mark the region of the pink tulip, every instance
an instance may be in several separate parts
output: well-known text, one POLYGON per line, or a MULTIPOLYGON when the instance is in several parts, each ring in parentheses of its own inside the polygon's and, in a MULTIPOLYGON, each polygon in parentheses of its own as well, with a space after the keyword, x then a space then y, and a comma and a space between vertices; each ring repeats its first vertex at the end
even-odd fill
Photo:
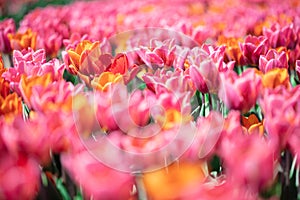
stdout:
POLYGON ((257 200, 258 198, 258 194, 250 191, 244 185, 238 184, 229 180, 226 180, 226 177, 221 177, 217 179, 213 179, 204 183, 200 183, 189 189, 183 192, 181 196, 182 199, 196 199, 200 197, 204 200, 221 200, 225 199, 236 200, 257 200))
POLYGON ((261 55, 265 55, 267 52, 269 48, 268 40, 266 37, 262 36, 259 37, 248 35, 245 39, 244 43, 240 43, 239 45, 243 55, 243 63, 245 64, 257 66, 259 63, 259 59, 261 55))
POLYGON ((59 80, 63 79, 63 73, 66 65, 60 63, 58 59, 53 59, 47 62, 46 61, 46 57, 45 50, 41 49, 34 52, 31 48, 27 50, 19 51, 15 50, 13 53, 13 57, 14 67, 9 69, 2 75, 6 80, 10 82, 10 87, 16 91, 20 94, 19 84, 22 75, 26 75, 27 77, 36 76, 41 76, 50 72, 54 80, 59 80))
POLYGON ((42 114, 34 113, 30 119, 26 123, 20 115, 16 117, 11 124, 7 124, 1 127, 0 134, 0 144, 2 143, 4 148, 8 151, 11 156, 17 156, 21 154, 28 156, 36 161, 41 164, 47 164, 50 160, 50 150, 54 153, 60 153, 69 150, 73 141, 72 137, 76 137, 75 132, 74 122, 72 114, 64 114, 60 112, 48 112, 46 115, 42 114))
POLYGON ((22 94, 28 106, 38 112, 46 113, 50 111, 55 111, 70 112, 72 108, 72 95, 75 95, 77 91, 78 93, 83 87, 83 85, 79 85, 75 86, 71 83, 63 80, 59 80, 61 81, 51 83, 51 84, 45 87, 38 85, 32 87, 31 91, 31 95, 28 100, 24 93, 22 88, 22 94))
POLYGON ((143 62, 147 66, 154 69, 158 67, 158 68, 162 68, 164 65, 165 64, 163 59, 158 55, 154 52, 150 50, 146 47, 140 47, 139 49, 135 51, 143 62))
POLYGON ((203 46, 202 44, 202 49, 209 54, 209 56, 213 61, 216 65, 219 72, 223 72, 229 70, 233 70, 233 69, 235 65, 235 61, 231 61, 227 63, 224 62, 225 56, 224 58, 225 54, 226 46, 222 45, 218 47, 215 47, 211 45, 204 44, 203 46))
POLYGON ((265 120, 264 124, 267 132, 269 136, 273 141, 278 143, 278 148, 285 148, 287 144, 291 144, 293 148, 297 149, 295 144, 298 142, 297 137, 299 137, 299 126, 300 122, 299 109, 300 87, 298 85, 292 89, 288 90, 284 87, 278 87, 273 90, 269 89, 264 92, 263 97, 260 103, 264 116, 265 120))
POLYGON ((150 104, 147 100, 151 94, 151 92, 149 95, 149 90, 147 94, 147 90, 142 91, 140 90, 135 90, 130 96, 128 100, 129 102, 128 108, 129 110, 129 116, 137 126, 144 126, 149 122, 150 118, 150 104))
POLYGON ((225 53, 226 47, 227 46, 223 45, 215 47, 212 45, 203 44, 202 47, 203 50, 209 54, 209 57, 211 57, 215 63, 223 62, 224 60, 225 53))
POLYGON ((204 93, 213 92, 211 93, 215 93, 217 92, 219 88, 220 80, 219 73, 217 67, 213 61, 211 60, 205 60, 198 64, 200 65, 191 65, 188 70, 189 70, 189 74, 195 86, 200 92, 204 93))
POLYGON ((221 88, 219 92, 219 96, 224 102, 226 106, 230 109, 240 110, 244 112, 248 111, 251 107, 255 105, 258 95, 260 90, 261 80, 260 76, 256 74, 255 70, 249 69, 243 72, 241 76, 239 76, 233 71, 227 71, 221 74, 221 88))
POLYGON ((61 48, 63 39, 68 38, 70 33, 69 26, 64 23, 68 18, 67 9, 50 7, 47 7, 43 10, 39 9, 32 12, 25 16, 20 25, 19 31, 25 30, 29 28, 33 31, 37 33, 37 49, 42 48, 46 50, 47 55, 54 57, 57 55, 59 49, 61 48))
POLYGON ((265 28, 263 29, 263 33, 269 40, 270 45, 272 48, 283 47, 281 46, 286 47, 289 49, 294 49, 297 43, 298 39, 299 36, 298 36, 300 29, 292 23, 283 27, 282 27, 278 24, 274 24, 270 27, 272 28, 265 28))
MULTIPOLYGON (((45 114, 37 114, 33 116, 30 120, 29 124, 29 128, 36 131, 36 133, 41 135, 39 140, 43 140, 44 146, 49 146, 52 153, 60 154, 60 153, 69 151, 75 140, 77 140, 78 136, 75 129, 74 116, 70 113, 64 113, 60 111, 50 111, 45 114)), ((38 148, 36 151, 39 152, 38 148)), ((30 144, 33 146, 35 144, 30 144)))
POLYGON ((260 56, 259 61, 259 67, 262 72, 265 73, 275 68, 284 68, 288 69, 288 60, 286 52, 282 51, 284 52, 278 53, 276 50, 272 49, 271 50, 270 49, 266 55, 267 56, 262 55, 260 56))
POLYGON ((0 22, 0 51, 3 52, 7 53, 11 51, 12 50, 11 47, 10 42, 7 35, 10 33, 14 34, 16 30, 15 23, 13 19, 7 19, 0 22))
MULTIPOLYGON (((181 69, 177 68, 174 72, 165 70, 158 70, 153 74, 149 73, 145 74, 142 78, 146 84, 148 88, 152 91, 158 96, 163 93, 171 93, 171 95, 175 98, 173 99, 177 101, 182 105, 181 109, 184 110, 188 110, 188 103, 190 100, 194 92, 192 86, 190 77, 184 73, 181 69)), ((188 111, 184 111, 185 113, 188 111)))
POLYGON ((175 51, 176 51, 175 41, 170 39, 168 40, 164 40, 166 41, 161 42, 157 40, 151 40, 150 48, 152 48, 154 53, 155 53, 161 57, 162 58, 165 65, 166 66, 172 66, 174 60, 177 56, 175 51))
POLYGON ((110 131, 119 129, 126 132, 135 127, 140 127, 145 126, 149 122, 150 116, 149 112, 152 105, 155 100, 155 96, 151 92, 146 90, 142 92, 143 91, 137 90, 129 95, 125 85, 120 84, 111 87, 107 92, 95 91, 94 95, 96 110, 96 116, 100 126, 105 130, 110 131), (125 118, 124 116, 129 116, 125 118))
POLYGON ((218 145, 220 141, 225 121, 220 113, 212 111, 207 117, 199 117, 197 121, 197 131, 196 136, 191 146, 184 154, 183 157, 185 159, 191 159, 193 160, 204 159, 208 158, 217 152, 218 145))
POLYGON ((61 161, 64 167, 68 172, 76 183, 82 187, 85 198, 91 198, 100 199, 105 197, 105 199, 128 199, 131 197, 131 193, 134 182, 133 176, 127 173, 124 173, 108 167, 103 164, 89 153, 86 149, 76 153, 66 154, 62 155, 61 161), (107 185, 113 181, 113 186, 107 185), (76 166, 76 168, 73 167, 76 166))
POLYGON ((232 181, 238 185, 243 185, 253 192, 258 192, 259 190, 271 185, 273 180, 277 159, 276 155, 274 155, 274 148, 273 143, 267 142, 261 137, 257 134, 247 135, 240 134, 236 134, 236 136, 230 139, 223 139, 221 145, 221 149, 220 154, 224 161, 224 166, 228 180, 232 181))
POLYGON ((152 106, 153 106, 156 99, 153 93, 148 90, 141 91, 136 89, 133 93, 129 94, 126 95, 122 102, 116 102, 113 100, 111 107, 113 113, 113 117, 116 122, 119 129, 126 133, 130 132, 132 129, 139 128, 143 129, 143 127, 148 126, 149 121, 151 116, 150 113, 152 106), (125 118, 124 117, 124 116, 129 116, 125 118))
POLYGON ((21 116, 17 116, 14 120, 12 124, 8 124, 2 128, 2 132, 1 136, 4 144, 11 155, 17 156, 20 154, 24 153, 32 158, 36 159, 39 163, 43 163, 43 164, 47 163, 50 159, 50 143, 46 142, 47 138, 45 131, 39 131, 47 127, 43 126, 38 126, 33 123, 28 123, 24 122, 21 116), (32 130, 36 130, 34 134, 32 134, 32 130))
POLYGON ((22 199, 27 200, 34 199, 37 194, 39 188, 40 170, 38 164, 34 160, 23 155, 19 155, 17 158, 9 154, 3 154, 1 151, 0 162, 0 199, 22 199))
POLYGON ((125 133, 120 130, 112 131, 105 135, 99 132, 99 134, 94 134, 94 137, 89 140, 85 140, 85 145, 95 157, 107 165, 115 169, 128 172, 137 171, 148 171, 162 168, 180 158, 181 156, 191 144, 195 135, 195 128, 192 123, 186 123, 163 130, 156 122, 143 127, 136 127, 125 133))

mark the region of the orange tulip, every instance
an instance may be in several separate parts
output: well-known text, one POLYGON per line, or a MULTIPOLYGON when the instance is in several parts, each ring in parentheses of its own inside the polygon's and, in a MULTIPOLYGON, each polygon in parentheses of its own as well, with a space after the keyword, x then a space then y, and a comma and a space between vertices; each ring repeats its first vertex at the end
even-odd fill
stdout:
POLYGON ((181 112, 176 109, 170 108, 172 109, 167 109, 163 115, 162 116, 158 116, 157 120, 160 125, 161 123, 162 128, 165 130, 171 129, 179 125, 184 124, 192 119, 190 115, 183 116, 181 112))
POLYGON ((52 83, 53 82, 53 78, 51 74, 50 75, 49 73, 42 76, 36 76, 28 78, 24 75, 21 76, 20 87, 21 92, 24 99, 27 104, 29 105, 30 100, 32 93, 32 88, 35 86, 39 85, 44 87, 52 83))
POLYGON ((116 83, 123 82, 123 78, 121 74, 114 74, 111 72, 103 72, 99 77, 95 77, 91 82, 92 87, 98 90, 105 91, 107 91, 109 86, 112 84, 116 83))
POLYGON ((69 112, 72 110, 72 92, 74 88, 73 84, 64 80, 59 80, 61 81, 56 81, 46 86, 33 86, 31 89, 31 94, 28 105, 34 109, 36 111, 44 112, 45 113, 50 111, 54 111, 69 112))
MULTIPOLYGON (((76 74, 80 69, 80 65, 81 65, 84 58, 86 58, 88 53, 98 47, 100 43, 98 41, 93 43, 91 41, 85 40, 81 42, 76 46, 75 50, 71 49, 67 51, 70 57, 71 64, 70 69, 73 69, 73 72, 76 74)), ((100 56, 100 51, 99 54, 100 56)))
POLYGON ((265 74, 263 75, 262 80, 262 84, 264 88, 273 88, 273 89, 281 85, 288 89, 289 88, 292 86, 290 84, 288 70, 284 68, 276 68, 269 71, 265 74))
POLYGON ((202 163, 175 163, 160 170, 144 174, 143 181, 144 179, 145 188, 147 192, 150 199, 160 200, 167 199, 174 199, 179 198, 181 194, 188 190, 195 185, 203 183, 207 175, 206 169, 202 163))
POLYGON ((228 38, 224 36, 219 36, 218 40, 218 44, 221 45, 225 45, 226 47, 226 54, 227 58, 224 59, 228 59, 224 61, 236 61, 236 64, 240 64, 242 56, 242 54, 241 50, 239 46, 239 42, 240 42, 244 41, 240 38, 228 37, 228 38))
POLYGON ((6 71, 3 65, 1 54, 0 55, 0 96, 2 96, 4 98, 8 95, 10 90, 9 86, 9 82, 7 82, 3 77, 2 79, 2 74, 6 71))
POLYGON ((249 134, 255 133, 255 132, 260 134, 261 135, 265 134, 264 133, 264 131, 263 120, 261 123, 255 114, 250 114, 248 117, 242 116, 242 124, 246 130, 249 134))
POLYGON ((0 53, 0 73, 2 69, 3 70, 4 69, 3 58, 2 60, 2 55, 0 53))
POLYGON ((126 74, 126 73, 128 70, 129 65, 127 56, 125 54, 121 54, 121 53, 117 55, 116 56, 113 61, 111 65, 110 64, 106 70, 111 72, 115 74, 119 73, 123 75, 126 74))
POLYGON ((282 13, 281 14, 277 16, 271 15, 272 16, 267 16, 264 21, 261 21, 259 22, 254 26, 253 31, 254 35, 259 36, 263 34, 263 28, 270 28, 272 24, 274 24, 276 22, 282 25, 287 24, 289 24, 293 22, 293 21, 292 17, 282 13))
POLYGON ((70 65, 68 67, 71 73, 78 75, 87 83, 89 83, 90 79, 89 78, 89 73, 93 74, 97 74, 97 70, 94 66, 99 58, 100 54, 101 54, 99 46, 100 45, 99 41, 93 42, 86 40, 85 40, 81 42, 76 46, 75 50, 73 49, 68 50, 67 52, 69 56, 70 65))
POLYGON ((0 71, 0 97, 1 95, 4 99, 7 95, 8 96, 10 90, 9 85, 9 83, 3 78, 1 76, 2 72, 1 74, 1 69, 0 71))
POLYGON ((24 33, 18 33, 20 32, 13 34, 8 34, 8 37, 10 41, 11 46, 13 50, 19 50, 26 49, 29 47, 35 50, 36 46, 37 33, 36 32, 32 32, 31 29, 27 29, 24 33))
POLYGON ((11 93, 13 94, 10 94, 5 97, 0 96, 0 115, 9 116, 11 114, 15 115, 20 114, 22 113, 22 109, 21 98, 15 93, 11 93))

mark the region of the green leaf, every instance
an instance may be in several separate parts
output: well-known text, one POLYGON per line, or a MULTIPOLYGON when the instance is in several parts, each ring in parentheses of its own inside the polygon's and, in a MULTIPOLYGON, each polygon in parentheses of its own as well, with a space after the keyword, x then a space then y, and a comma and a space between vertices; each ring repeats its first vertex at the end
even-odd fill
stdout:
POLYGON ((48 185, 48 180, 46 175, 43 171, 41 174, 41 178, 43 186, 47 187, 48 185))
POLYGON ((77 188, 77 192, 76 196, 73 197, 73 200, 83 200, 84 199, 82 194, 80 190, 77 188))
POLYGON ((146 84, 144 83, 141 84, 137 87, 141 90, 144 90, 146 88, 146 84))
POLYGON ((70 74, 67 70, 64 70, 63 77, 66 81, 71 82, 74 84, 72 85, 77 85, 80 81, 79 77, 75 75, 70 74))
POLYGON ((59 178, 58 180, 57 178, 56 185, 57 189, 60 193, 63 199, 64 200, 71 200, 71 198, 68 193, 66 188, 65 187, 61 178, 59 178))
POLYGON ((260 196, 264 199, 270 199, 272 197, 277 196, 275 197, 280 197, 282 192, 282 186, 280 182, 275 182, 271 187, 267 188, 260 192, 260 196))
POLYGON ((22 102, 22 111, 23 119, 26 120, 30 117, 29 116, 30 110, 26 104, 22 102))
POLYGON ((291 70, 290 75, 290 81, 293 87, 294 87, 298 84, 297 80, 297 76, 295 70, 291 70))

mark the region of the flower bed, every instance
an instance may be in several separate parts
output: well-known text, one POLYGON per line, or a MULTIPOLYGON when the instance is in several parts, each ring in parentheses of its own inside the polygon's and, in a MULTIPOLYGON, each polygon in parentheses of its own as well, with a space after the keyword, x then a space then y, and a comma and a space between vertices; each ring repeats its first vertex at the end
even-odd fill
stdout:
POLYGON ((117 0, 78 2, 62 6, 49 6, 32 10, 18 24, 10 17, 0 22, 0 175, 0 199, 230 199, 299 199, 300 143, 300 16, 300 4, 295 0, 286 1, 272 0, 268 1, 252 0, 197 1, 189 0, 162 1, 154 0, 124 2, 117 0))

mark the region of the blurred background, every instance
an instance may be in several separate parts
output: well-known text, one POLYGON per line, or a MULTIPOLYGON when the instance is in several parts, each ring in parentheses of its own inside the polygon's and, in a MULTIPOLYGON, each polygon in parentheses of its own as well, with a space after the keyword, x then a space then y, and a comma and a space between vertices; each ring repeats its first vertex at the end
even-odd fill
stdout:
POLYGON ((68 4, 74 1, 75 0, 0 0, 0 21, 6 18, 13 18, 15 21, 17 25, 19 22, 23 17, 25 15, 32 10, 38 7, 45 7, 48 5, 63 5, 68 4))

